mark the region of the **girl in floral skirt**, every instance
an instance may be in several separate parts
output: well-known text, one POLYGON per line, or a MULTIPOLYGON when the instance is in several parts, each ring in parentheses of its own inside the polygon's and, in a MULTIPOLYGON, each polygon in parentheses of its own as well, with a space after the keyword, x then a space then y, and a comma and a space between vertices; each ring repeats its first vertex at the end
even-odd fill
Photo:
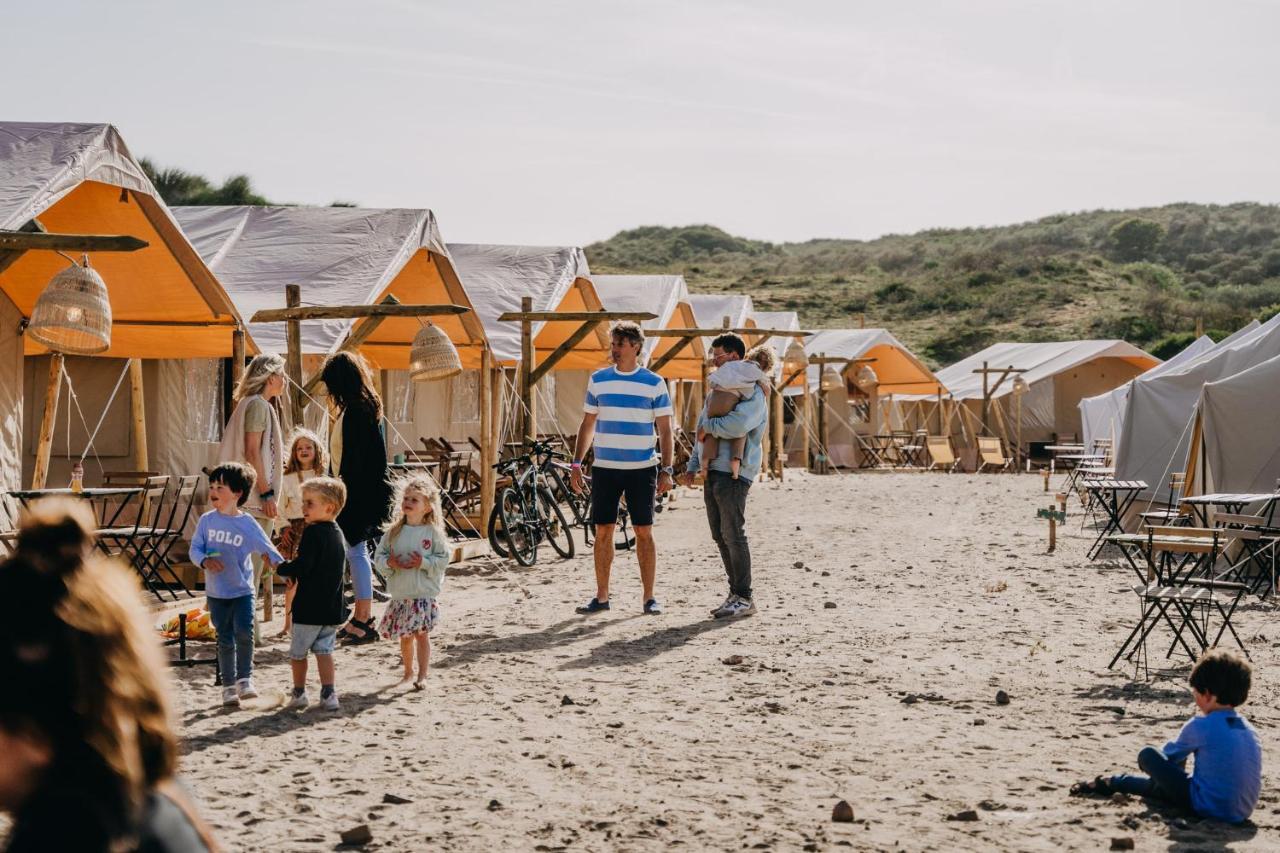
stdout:
MULTIPOLYGON (((305 524, 303 519, 301 485, 311 478, 327 475, 328 463, 321 441, 315 433, 306 429, 298 429, 293 435, 281 485, 278 501, 278 515, 276 521, 276 547, 287 560, 292 560, 297 556, 296 552, 305 524)), ((292 619, 291 609, 297 581, 286 579, 284 626, 276 638, 288 637, 291 633, 292 619)))
POLYGON ((387 591, 391 600, 382 618, 379 630, 386 635, 400 640, 404 673, 401 685, 412 683, 415 690, 423 689, 427 675, 430 651, 429 633, 439 618, 437 601, 449 559, 449 547, 443 524, 440 490, 433 480, 423 475, 403 480, 399 488, 400 515, 382 538, 375 557, 375 569, 387 582, 387 591), (417 653, 416 680, 414 668, 414 649, 417 653))

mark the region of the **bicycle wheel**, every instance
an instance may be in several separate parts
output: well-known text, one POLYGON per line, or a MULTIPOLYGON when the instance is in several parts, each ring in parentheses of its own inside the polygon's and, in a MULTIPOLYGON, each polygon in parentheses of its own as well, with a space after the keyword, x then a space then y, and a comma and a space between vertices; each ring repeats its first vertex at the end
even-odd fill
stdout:
POLYGON ((526 515, 524 504, 519 494, 513 488, 505 488, 499 497, 497 508, 500 514, 501 530, 506 539, 509 553, 521 566, 532 566, 536 560, 537 550, 536 525, 530 523, 526 515))
POLYGON ((554 549, 562 558, 569 559, 575 555, 575 547, 571 528, 560 506, 546 488, 538 491, 539 506, 544 535, 554 549))
POLYGON ((505 530, 501 523, 501 515, 499 506, 495 503, 490 515, 487 528, 487 535, 492 549, 499 556, 507 559, 510 555, 505 530))
POLYGON ((591 483, 590 478, 583 476, 582 492, 573 494, 572 505, 575 516, 575 524, 581 527, 585 546, 592 547, 594 540, 594 526, 591 520, 591 483))

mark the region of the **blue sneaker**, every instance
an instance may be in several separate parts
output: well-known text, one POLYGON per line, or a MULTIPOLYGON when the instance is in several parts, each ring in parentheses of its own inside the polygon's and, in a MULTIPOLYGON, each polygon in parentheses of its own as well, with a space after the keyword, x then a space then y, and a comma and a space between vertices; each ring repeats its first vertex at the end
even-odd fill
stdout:
POLYGON ((580 614, 593 614, 610 610, 610 605, 609 601, 601 602, 594 596, 587 604, 576 608, 576 612, 580 614))
POLYGON ((654 597, 645 602, 643 609, 643 613, 646 615, 661 615, 663 611, 662 607, 654 597))

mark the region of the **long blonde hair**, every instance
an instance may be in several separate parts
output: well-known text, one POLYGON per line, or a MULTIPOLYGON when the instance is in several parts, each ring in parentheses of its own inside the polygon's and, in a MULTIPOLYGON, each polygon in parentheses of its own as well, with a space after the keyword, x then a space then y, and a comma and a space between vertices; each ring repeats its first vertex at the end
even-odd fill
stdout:
POLYGON ((311 469, 313 473, 322 476, 328 472, 328 464, 327 451, 316 433, 308 429, 298 428, 293 433, 290 439, 288 454, 284 469, 284 474, 298 473, 302 470, 296 458, 297 443, 301 440, 311 441, 315 450, 315 458, 311 469))
MULTIPOLYGON (((436 528, 442 538, 446 533, 443 514, 441 490, 433 478, 425 475, 412 475, 396 481, 393 506, 400 507, 406 493, 412 491, 419 493, 425 498, 430 510, 430 517, 427 523, 436 528)), ((388 542, 392 541, 408 522, 402 510, 397 510, 398 516, 385 534, 388 542)))
POLYGON ((21 603, 0 620, 0 677, 8 687, 0 704, 0 727, 41 732, 52 745, 54 756, 42 785, 100 785, 99 798, 137 817, 149 792, 174 776, 177 750, 163 673, 167 670, 143 609, 137 575, 118 563, 93 554, 95 519, 85 502, 49 498, 34 505, 20 526, 14 555, 0 565, 0 585, 6 600, 21 603))

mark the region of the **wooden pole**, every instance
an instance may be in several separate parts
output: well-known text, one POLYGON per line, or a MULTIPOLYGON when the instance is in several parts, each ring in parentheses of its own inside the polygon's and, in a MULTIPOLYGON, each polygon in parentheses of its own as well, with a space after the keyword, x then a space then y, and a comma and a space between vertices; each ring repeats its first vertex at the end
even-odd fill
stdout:
POLYGON ((990 431, 988 426, 990 394, 988 387, 989 372, 988 362, 984 361, 982 369, 983 383, 983 393, 981 415, 983 433, 989 435, 990 431))
MULTIPOLYGON (((290 377, 293 387, 289 389, 290 409, 292 424, 297 429, 303 422, 303 398, 301 390, 303 386, 301 336, 301 321, 297 319, 289 319, 285 321, 286 331, 286 369, 290 377)), ((300 285, 290 284, 286 286, 286 307, 297 308, 301 307, 300 285)))
POLYGON ((770 399, 771 466, 775 477, 780 481, 784 478, 785 461, 785 431, 783 407, 784 403, 781 389, 775 389, 771 392, 770 399))
POLYGON ((238 386, 243 376, 245 367, 246 344, 245 333, 242 328, 235 328, 232 333, 231 377, 233 386, 238 386))
POLYGON ((58 407, 64 361, 64 355, 53 351, 50 355, 50 365, 45 400, 37 446, 32 482, 32 489, 42 489, 46 487, 56 416, 58 407))
MULTIPOLYGON (((494 367, 490 384, 492 417, 490 422, 491 432, 489 443, 490 467, 498 461, 499 456, 502 445, 502 432, 505 414, 503 410, 505 375, 504 370, 499 367, 494 367)), ((495 494, 496 492, 496 474, 495 479, 495 494)))
POLYGON ((134 471, 149 471, 148 443, 145 416, 145 403, 143 373, 143 364, 140 358, 130 359, 129 368, 133 437, 134 441, 133 456, 134 471))
POLYGON ((494 504, 495 490, 495 473, 492 467, 491 457, 495 444, 492 438, 494 417, 492 386, 494 382, 491 352, 487 346, 481 352, 481 362, 479 379, 480 439, 481 446, 480 471, 481 489, 479 530, 485 531, 494 504))
MULTIPOLYGON (((535 403, 532 380, 533 364, 535 356, 532 338, 532 322, 527 318, 521 320, 521 350, 519 390, 522 410, 521 414, 522 436, 526 442, 532 442, 536 436, 536 417, 534 407, 535 403)), ((532 311, 532 297, 522 297, 522 313, 526 314, 532 311)))
POLYGON ((827 473, 829 462, 827 454, 827 447, 828 443, 826 417, 826 391, 819 387, 817 398, 817 430, 819 446, 817 451, 818 457, 815 461, 815 472, 821 474, 827 473))
POLYGON ((802 453, 803 465, 806 469, 810 469, 811 433, 814 427, 811 393, 806 374, 803 378, 803 428, 801 432, 802 453))

